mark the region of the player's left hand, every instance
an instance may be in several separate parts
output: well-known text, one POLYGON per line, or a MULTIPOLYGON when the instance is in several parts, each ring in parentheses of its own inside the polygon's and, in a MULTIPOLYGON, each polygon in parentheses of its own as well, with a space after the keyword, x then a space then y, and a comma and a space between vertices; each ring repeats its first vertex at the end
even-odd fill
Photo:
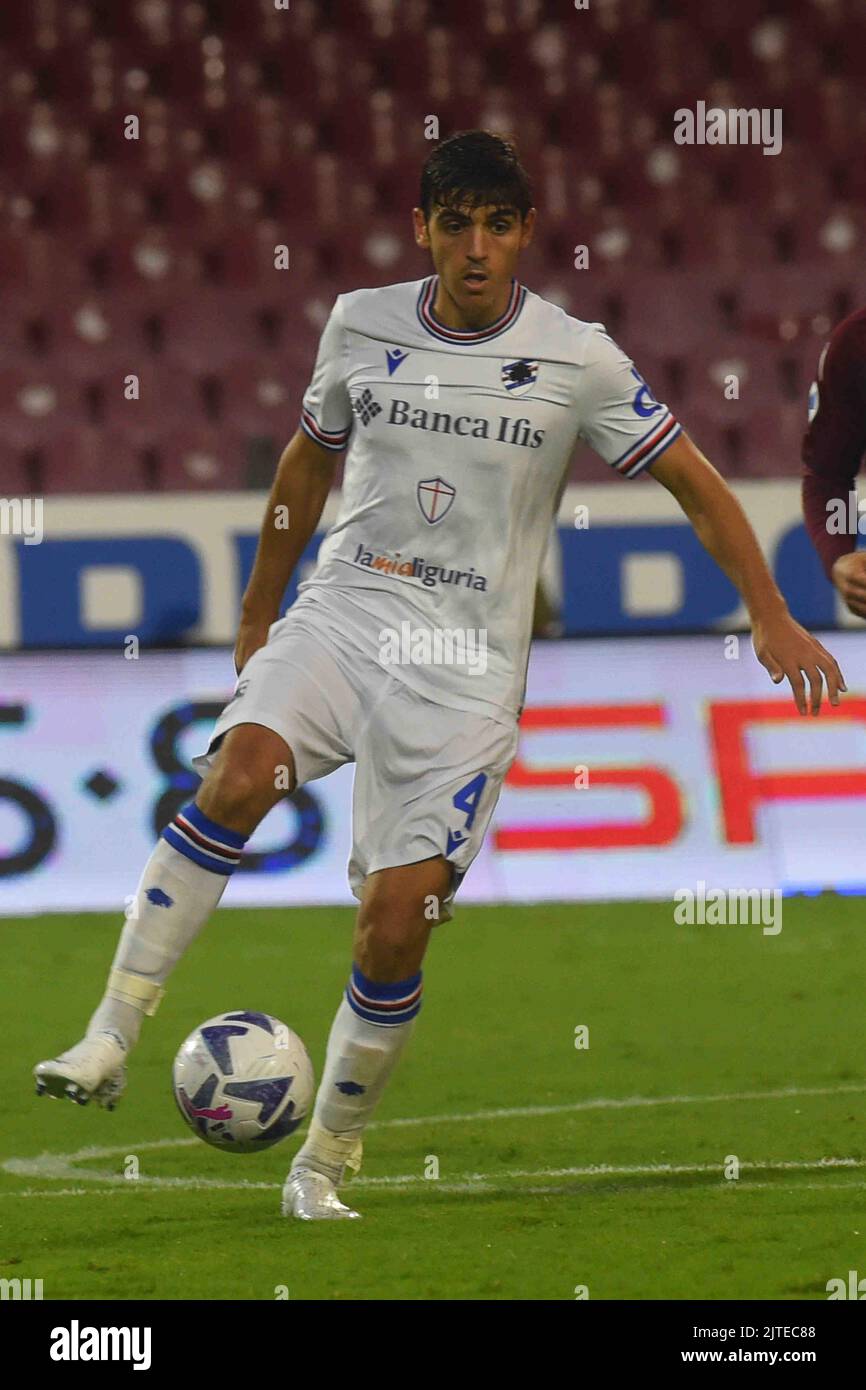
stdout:
POLYGON ((775 684, 788 678, 799 713, 805 716, 810 708, 813 715, 819 714, 825 679, 831 706, 839 705, 840 692, 848 691, 839 664, 817 639, 785 612, 767 619, 754 619, 752 635, 755 653, 775 684), (806 694, 806 679, 810 688, 810 700, 806 694))
POLYGON ((239 677, 246 664, 255 651, 266 644, 268 638, 271 620, 268 616, 264 618, 257 617, 253 618, 242 617, 234 653, 234 661, 236 673, 239 677))

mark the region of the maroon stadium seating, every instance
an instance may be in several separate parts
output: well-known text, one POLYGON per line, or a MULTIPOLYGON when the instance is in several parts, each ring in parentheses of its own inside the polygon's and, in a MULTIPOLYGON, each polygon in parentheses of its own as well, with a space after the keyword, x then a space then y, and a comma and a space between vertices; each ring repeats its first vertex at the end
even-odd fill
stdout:
POLYGON ((148 474, 141 451, 133 446, 127 432, 85 426, 62 432, 44 442, 39 449, 38 465, 41 487, 47 492, 96 493, 138 492, 148 487, 148 474))
POLYGON ((200 425, 196 427, 182 427, 173 432, 159 451, 157 463, 159 487, 171 491, 198 491, 235 489, 243 486, 245 481, 244 451, 237 434, 214 426, 200 425))
MULTIPOLYGON (((524 279, 581 318, 604 322, 721 467, 747 477, 796 472, 804 393, 832 324, 866 300, 866 163, 862 160, 866 17, 862 4, 801 0, 794 13, 761 0, 698 7, 669 0, 607 0, 580 11, 558 0, 295 0, 282 12, 269 0, 201 3, 7 0, 0 11, 0 291, 5 319, 0 351, 0 442, 6 489, 37 476, 46 490, 240 487, 262 479, 246 465, 250 439, 282 441, 293 432, 321 326, 337 292, 425 275, 430 265, 410 234, 420 165, 431 147, 424 121, 435 115, 440 137, 481 123, 515 136, 535 179, 541 217, 524 279), (674 112, 697 101, 784 109, 783 153, 672 143, 674 112), (737 402, 721 400, 712 372, 726 360, 747 363, 749 385, 737 402), (121 383, 130 371, 142 380, 141 400, 124 401, 121 383), (590 247, 589 269, 574 269, 574 247, 590 247), (139 116, 138 138, 126 139, 128 114, 139 116), (274 264, 280 246, 289 248, 289 269, 274 264)), ((574 476, 605 477, 598 470, 579 455, 574 476)))

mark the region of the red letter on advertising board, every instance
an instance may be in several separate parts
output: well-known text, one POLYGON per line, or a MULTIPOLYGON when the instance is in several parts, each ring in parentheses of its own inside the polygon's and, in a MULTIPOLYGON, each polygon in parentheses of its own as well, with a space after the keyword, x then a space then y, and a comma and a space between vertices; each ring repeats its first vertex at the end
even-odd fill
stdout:
MULTIPOLYGON (((800 721, 801 717, 789 703, 775 700, 713 702, 710 707, 710 723, 725 837, 730 844, 753 844, 756 839, 755 816, 757 806, 764 801, 866 796, 866 771, 812 770, 777 772, 763 774, 753 771, 749 763, 746 735, 749 728, 756 725, 800 721)), ((820 719, 866 721, 866 699, 849 697, 841 706, 822 709, 820 719)))
MULTIPOLYGON (((500 851, 622 848, 636 846, 657 846, 671 843, 681 831, 683 820, 681 791, 670 775, 654 765, 591 769, 589 788, 616 786, 644 791, 649 801, 649 814, 643 822, 615 821, 592 824, 514 825, 495 830, 494 847, 500 851)), ((642 727, 661 728, 666 724, 663 706, 656 704, 604 705, 543 706, 524 709, 520 724, 521 730, 642 727)), ((575 786, 573 768, 533 770, 518 755, 506 779, 506 786, 523 788, 575 786)))

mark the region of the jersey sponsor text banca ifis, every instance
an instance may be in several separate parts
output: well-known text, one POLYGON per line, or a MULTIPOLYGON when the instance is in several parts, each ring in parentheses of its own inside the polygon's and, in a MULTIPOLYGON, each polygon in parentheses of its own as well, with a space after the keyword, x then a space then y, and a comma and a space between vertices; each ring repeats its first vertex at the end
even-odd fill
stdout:
POLYGON ((321 544, 315 571, 300 587, 296 605, 341 638, 376 655, 382 629, 460 629, 486 632, 487 662, 483 677, 448 665, 395 665, 392 672, 432 701, 512 720, 522 705, 537 576, 575 442, 581 437, 621 476, 633 478, 661 455, 681 430, 601 324, 582 322, 514 281, 508 306, 500 318, 479 331, 448 329, 433 316, 437 276, 338 295, 321 337, 312 379, 303 399, 302 427, 318 444, 337 451, 348 446, 339 514, 321 544))

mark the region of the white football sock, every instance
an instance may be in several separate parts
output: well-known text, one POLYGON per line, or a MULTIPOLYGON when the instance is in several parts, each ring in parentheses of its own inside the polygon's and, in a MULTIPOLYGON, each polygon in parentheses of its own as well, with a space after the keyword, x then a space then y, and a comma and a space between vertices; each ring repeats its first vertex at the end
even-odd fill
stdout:
POLYGON ((337 1011, 329 1036, 325 1064, 307 1137, 291 1168, 311 1168, 322 1172, 338 1184, 411 1033, 421 1004, 421 973, 397 984, 381 985, 367 979, 355 965, 347 992, 337 1011))
POLYGON ((117 1033, 130 1049, 138 1039, 144 1015, 155 1012, 163 992, 161 986, 216 907, 240 858, 244 836, 225 830, 206 818, 194 804, 187 806, 163 832, 146 865, 119 940, 105 994, 88 1025, 87 1036, 103 1030, 117 1033))

